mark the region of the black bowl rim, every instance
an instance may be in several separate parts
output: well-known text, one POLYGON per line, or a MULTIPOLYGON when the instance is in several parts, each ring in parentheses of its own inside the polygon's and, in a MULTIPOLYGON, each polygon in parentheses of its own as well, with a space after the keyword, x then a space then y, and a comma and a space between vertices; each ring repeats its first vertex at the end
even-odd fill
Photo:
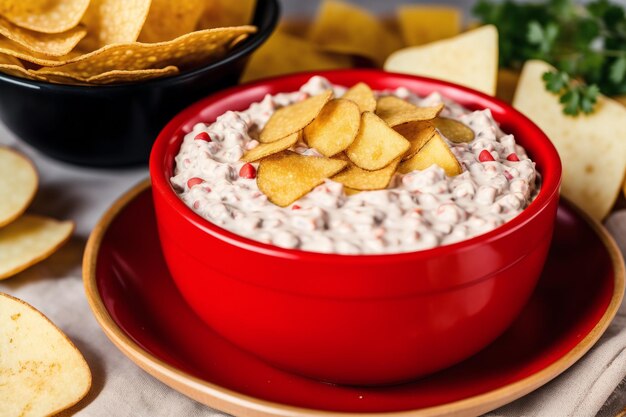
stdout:
POLYGON ((76 85, 38 81, 10 75, 0 72, 0 82, 7 82, 37 89, 51 89, 61 91, 81 92, 94 91, 109 91, 117 89, 125 89, 150 87, 160 84, 176 83, 196 76, 201 73, 211 71, 236 61, 254 51, 267 40, 277 26, 281 11, 281 7, 277 0, 263 0, 257 2, 252 24, 257 24, 258 31, 238 45, 227 56, 220 60, 176 75, 139 82, 108 85, 76 85), (262 26, 257 23, 264 21, 265 14, 269 15, 267 24, 262 26))

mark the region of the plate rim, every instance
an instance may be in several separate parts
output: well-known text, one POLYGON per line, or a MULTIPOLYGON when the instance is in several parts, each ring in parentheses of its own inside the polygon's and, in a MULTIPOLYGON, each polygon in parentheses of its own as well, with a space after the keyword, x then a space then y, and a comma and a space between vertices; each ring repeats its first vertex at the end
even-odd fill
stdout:
MULTIPOLYGON (((352 417, 363 416, 363 413, 329 411, 288 405, 247 395, 191 375, 171 365, 149 353, 130 338, 115 322, 108 312, 97 289, 96 274, 97 256, 103 239, 111 224, 122 210, 140 194, 152 187, 149 178, 141 181, 123 194, 106 210, 90 234, 83 257, 83 283, 88 303, 97 322, 105 334, 118 349, 133 362, 150 375, 177 391, 205 405, 230 414, 252 417, 326 417, 331 416, 352 417)), ((371 417, 405 417, 476 416, 509 403, 540 387, 555 378, 574 364, 596 343, 608 327, 618 310, 623 298, 626 278, 624 261, 617 245, 606 229, 574 204, 567 200, 573 210, 588 223, 607 249, 614 271, 613 294, 605 312, 592 329, 573 348, 560 358, 537 372, 522 379, 486 392, 456 401, 418 409, 387 412, 365 413, 371 417)))

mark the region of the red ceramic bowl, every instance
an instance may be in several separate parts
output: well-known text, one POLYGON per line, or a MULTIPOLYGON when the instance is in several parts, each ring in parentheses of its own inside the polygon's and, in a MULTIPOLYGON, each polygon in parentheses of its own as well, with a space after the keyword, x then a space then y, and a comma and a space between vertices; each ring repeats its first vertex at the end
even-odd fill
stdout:
POLYGON ((182 138, 198 122, 210 122, 227 110, 242 110, 265 95, 296 90, 314 74, 310 73, 285 76, 236 87, 208 97, 183 111, 165 127, 155 142, 150 159, 150 172, 160 238, 166 261, 178 288, 193 310, 210 326, 233 343, 278 367, 314 378, 337 383, 367 385, 396 383, 413 379, 447 367, 473 355, 497 338, 512 322, 530 297, 543 266, 551 239, 559 195, 561 166, 558 154, 546 135, 526 117, 501 101, 472 90, 441 81, 374 70, 341 70, 318 73, 334 83, 349 86, 361 80, 378 90, 403 86, 421 95, 437 91, 471 109, 489 108, 504 130, 513 134, 535 162, 542 177, 542 186, 537 198, 519 216, 493 231, 459 243, 411 253, 355 256, 317 253, 286 249, 260 243, 229 232, 199 217, 179 199, 169 182, 182 138))

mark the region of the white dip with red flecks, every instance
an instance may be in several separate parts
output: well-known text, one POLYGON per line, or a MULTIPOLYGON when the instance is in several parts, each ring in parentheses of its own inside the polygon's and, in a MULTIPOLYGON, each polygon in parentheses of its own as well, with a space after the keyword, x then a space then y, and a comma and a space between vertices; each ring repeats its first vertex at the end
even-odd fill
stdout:
MULTIPOLYGON (((416 96, 404 88, 376 93, 395 95, 419 106, 430 106, 442 102, 447 104, 441 115, 456 119, 468 125, 475 133, 475 139, 469 143, 448 143, 464 170, 459 176, 449 177, 436 164, 422 171, 396 175, 387 189, 346 196, 342 184, 328 180, 288 207, 282 208, 271 203, 257 187, 255 176, 258 163, 246 164, 239 160, 245 151, 259 145, 255 139, 275 109, 334 88, 336 98, 344 94, 345 88, 331 85, 325 78, 315 76, 295 92, 270 95, 241 112, 228 111, 211 124, 199 123, 186 135, 176 158, 175 176, 170 179, 180 198, 194 211, 214 224, 247 238, 281 247, 315 252, 349 254, 375 254, 409 252, 457 242, 490 231, 515 217, 527 206, 537 193, 537 174, 534 164, 512 136, 502 132, 488 110, 471 111, 434 93, 426 97, 416 96)), ((291 150, 308 155, 318 155, 315 150, 300 142, 291 150)))

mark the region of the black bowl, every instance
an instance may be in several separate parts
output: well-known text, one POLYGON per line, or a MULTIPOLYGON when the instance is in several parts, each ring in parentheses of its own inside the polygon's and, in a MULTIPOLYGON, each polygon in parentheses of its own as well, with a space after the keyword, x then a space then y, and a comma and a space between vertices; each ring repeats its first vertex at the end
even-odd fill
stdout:
POLYGON ((176 114, 185 107, 210 93, 236 84, 251 53, 256 49, 270 36, 278 21, 280 10, 277 0, 258 0, 253 22, 259 30, 239 45, 224 58, 217 62, 170 77, 131 84, 107 86, 75 86, 33 81, 0 73, 0 118, 15 135, 49 156, 70 163, 91 166, 119 166, 146 163, 153 142, 164 125, 176 114))

